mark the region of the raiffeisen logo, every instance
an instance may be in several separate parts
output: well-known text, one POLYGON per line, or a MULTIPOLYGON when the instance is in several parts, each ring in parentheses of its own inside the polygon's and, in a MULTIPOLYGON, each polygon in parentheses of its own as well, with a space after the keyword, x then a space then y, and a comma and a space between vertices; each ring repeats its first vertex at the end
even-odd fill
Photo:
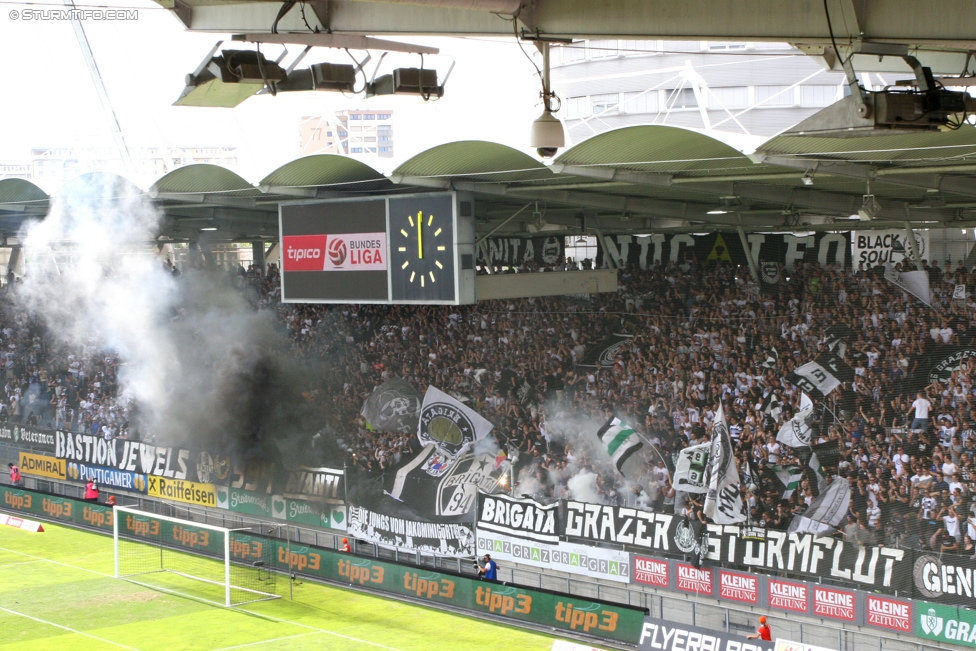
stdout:
POLYGON ((283 236, 282 241, 282 248, 284 255, 283 270, 287 272, 292 271, 324 271, 325 253, 328 237, 327 235, 306 235, 302 236, 283 236))

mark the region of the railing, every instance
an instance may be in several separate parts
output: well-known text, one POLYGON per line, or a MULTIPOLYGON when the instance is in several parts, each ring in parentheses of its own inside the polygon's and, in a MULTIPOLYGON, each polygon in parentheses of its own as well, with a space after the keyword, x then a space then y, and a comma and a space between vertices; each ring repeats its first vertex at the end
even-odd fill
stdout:
MULTIPOLYGON (((837 622, 828 622, 792 614, 788 616, 755 608, 741 607, 714 599, 677 594, 639 585, 600 581, 560 572, 542 571, 512 563, 499 567, 499 579, 522 586, 556 591, 587 598, 605 600, 649 609, 651 616, 682 624, 729 632, 753 632, 758 614, 766 615, 774 636, 841 651, 937 651, 945 648, 914 637, 882 632, 837 622)), ((229 528, 261 526, 265 534, 296 543, 338 549, 345 534, 241 515, 233 512, 164 502, 142 496, 126 494, 119 503, 151 512, 229 528)), ((470 560, 381 547, 368 542, 352 540, 354 552, 379 559, 406 562, 459 573, 475 574, 470 560)), ((29 488, 71 497, 82 497, 83 489, 80 485, 25 477, 29 488)))

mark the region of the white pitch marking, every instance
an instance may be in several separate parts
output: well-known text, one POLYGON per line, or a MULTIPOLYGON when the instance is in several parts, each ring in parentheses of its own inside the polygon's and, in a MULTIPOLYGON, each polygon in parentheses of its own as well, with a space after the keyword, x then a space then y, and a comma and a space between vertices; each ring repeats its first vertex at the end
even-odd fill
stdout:
POLYGON ((29 615, 0 606, 0 610, 18 616, 22 617, 80 635, 105 643, 132 651, 140 651, 139 649, 106 639, 75 629, 46 620, 29 615))

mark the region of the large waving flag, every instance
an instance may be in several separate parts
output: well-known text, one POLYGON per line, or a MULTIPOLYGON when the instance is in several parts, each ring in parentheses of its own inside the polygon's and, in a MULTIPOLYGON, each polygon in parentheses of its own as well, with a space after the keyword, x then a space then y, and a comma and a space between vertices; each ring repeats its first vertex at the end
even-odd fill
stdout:
POLYGON ((851 491, 847 479, 837 477, 801 515, 795 516, 788 529, 789 533, 810 533, 820 536, 827 536, 836 532, 847 513, 850 505, 851 491))
POLYGON ((493 428, 493 424, 488 421, 458 400, 430 385, 425 395, 419 418, 418 439, 422 445, 432 444, 452 458, 468 445, 486 436, 493 428))
POLYGON ((710 444, 705 443, 683 449, 679 453, 675 466, 674 481, 674 489, 690 493, 707 493, 707 481, 706 477, 709 457, 710 444))
POLYGON ((619 472, 622 472, 622 467, 627 459, 642 447, 642 443, 635 431, 616 417, 611 417, 596 434, 606 448, 608 454, 619 472))
POLYGON ((813 431, 808 422, 813 413, 812 409, 798 412, 794 417, 784 423, 777 436, 777 441, 794 448, 801 447, 810 447, 813 431))
POLYGON ((720 403, 713 425, 708 465, 708 485, 703 510, 705 515, 717 524, 734 524, 747 521, 747 516, 740 492, 740 480, 736 465, 729 431, 723 408, 720 403))

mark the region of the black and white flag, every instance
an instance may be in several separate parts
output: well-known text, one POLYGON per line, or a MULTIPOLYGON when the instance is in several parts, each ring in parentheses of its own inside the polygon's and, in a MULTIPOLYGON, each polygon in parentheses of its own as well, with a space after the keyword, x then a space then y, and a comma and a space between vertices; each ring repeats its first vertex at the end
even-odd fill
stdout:
POLYGON ((598 364, 604 368, 613 366, 616 360, 616 355, 619 349, 631 346, 633 339, 633 335, 619 334, 613 334, 602 342, 594 347, 587 350, 578 365, 584 367, 596 367, 598 364))
POLYGON ((606 448, 607 452, 618 471, 622 473, 622 468, 627 459, 642 447, 642 442, 634 430, 625 423, 612 416, 600 429, 596 434, 606 448))
POLYGON ((843 383, 854 381, 854 370, 838 356, 833 354, 823 354, 815 360, 802 365, 787 376, 786 380, 806 392, 820 397, 824 397, 843 383))
POLYGON ((794 417, 784 423, 777 436, 777 441, 794 448, 810 446, 813 433, 809 420, 813 413, 813 409, 807 409, 797 413, 794 417))
POLYGON ((747 521, 746 510, 740 494, 740 479, 737 469, 727 422, 724 413, 724 409, 720 403, 713 426, 707 470, 707 490, 703 510, 705 515, 717 524, 734 524, 747 521))
POLYGON ((828 536, 835 532, 846 515, 850 505, 851 491, 847 480, 840 478, 836 478, 805 511, 800 515, 795 516, 788 529, 789 533, 794 534, 810 533, 819 536, 828 536))
POLYGON ((470 444, 486 436, 495 426, 458 400, 430 385, 426 393, 420 414, 418 430, 418 439, 422 445, 432 444, 452 458, 470 444))
POLYGON ((374 389, 363 405, 361 413, 371 427, 378 430, 391 432, 404 433, 415 431, 421 406, 421 397, 418 391, 406 381, 400 378, 393 378, 374 389))
POLYGON ((705 493, 708 489, 706 482, 706 472, 708 465, 710 443, 705 443, 680 450, 675 464, 674 479, 674 489, 690 493, 705 493))
POLYGON ((857 339, 857 335, 855 331, 845 324, 836 324, 827 328, 824 333, 824 342, 830 351, 835 353, 838 357, 845 358, 846 348, 849 343, 857 339))
POLYGON ((923 270, 919 270, 907 272, 902 272, 896 271, 892 265, 887 265, 885 268, 884 278, 904 291, 914 296, 928 306, 932 308, 932 295, 929 276, 927 271, 923 270))

